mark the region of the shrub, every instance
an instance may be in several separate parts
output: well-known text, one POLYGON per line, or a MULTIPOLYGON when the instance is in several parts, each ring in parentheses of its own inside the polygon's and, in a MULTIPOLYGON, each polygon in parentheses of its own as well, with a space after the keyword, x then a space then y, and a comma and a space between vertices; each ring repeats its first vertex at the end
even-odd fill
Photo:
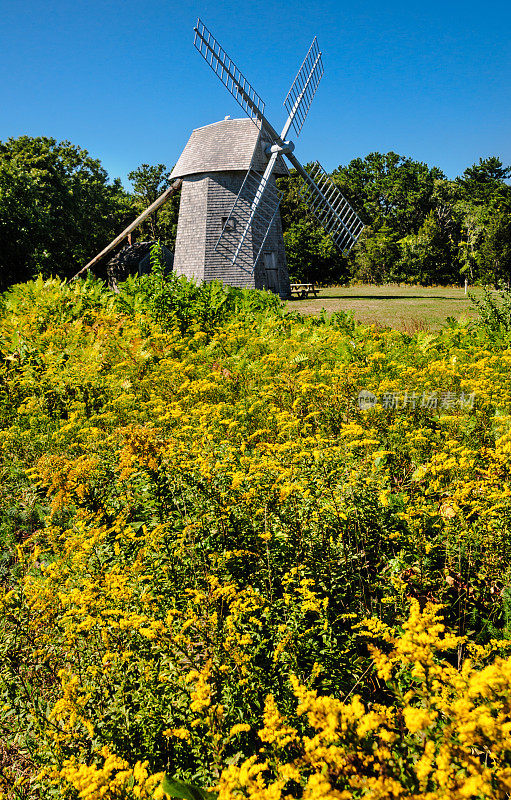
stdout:
POLYGON ((218 281, 198 284, 182 276, 178 277, 173 273, 165 274, 164 263, 161 257, 160 247, 157 243, 151 250, 151 271, 148 275, 131 277, 120 286, 117 306, 121 311, 130 313, 145 312, 167 328, 177 324, 182 333, 193 328, 210 331, 214 326, 234 316, 266 311, 277 313, 283 305, 278 296, 270 292, 235 288, 218 281))
POLYGON ((501 284, 495 291, 487 286, 483 288, 483 297, 477 298, 474 294, 470 294, 470 300, 480 314, 477 324, 478 329, 482 331, 489 341, 493 343, 507 345, 511 340, 511 292, 501 284))

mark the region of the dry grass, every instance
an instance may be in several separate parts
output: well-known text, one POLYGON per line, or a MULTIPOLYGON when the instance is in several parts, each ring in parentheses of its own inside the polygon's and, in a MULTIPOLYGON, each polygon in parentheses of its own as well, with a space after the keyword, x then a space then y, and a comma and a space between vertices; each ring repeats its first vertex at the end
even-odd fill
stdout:
POLYGON ((329 314, 341 311, 351 311, 357 320, 364 323, 396 328, 408 333, 418 330, 439 330, 449 317, 476 317, 472 306, 462 287, 423 287, 388 284, 383 286, 359 285, 345 287, 329 287, 321 289, 317 298, 305 300, 291 300, 287 302, 288 309, 306 314, 319 314, 323 308, 329 314))

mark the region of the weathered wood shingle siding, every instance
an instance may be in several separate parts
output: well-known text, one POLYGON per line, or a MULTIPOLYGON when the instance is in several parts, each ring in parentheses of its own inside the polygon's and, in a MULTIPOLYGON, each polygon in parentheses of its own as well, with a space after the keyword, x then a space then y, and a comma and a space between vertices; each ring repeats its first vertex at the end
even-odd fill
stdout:
MULTIPOLYGON (((249 119, 242 119, 227 119, 194 130, 171 174, 172 179, 201 173, 235 171, 247 171, 250 167, 263 172, 269 159, 263 151, 266 144, 264 131, 262 137, 259 124, 249 119)), ((283 159, 279 157, 275 169, 276 176, 287 175, 288 171, 283 159)))
POLYGON ((198 281, 204 281, 205 246, 206 240, 206 218, 208 183, 208 177, 204 175, 196 175, 183 180, 180 203, 174 258, 174 271, 179 275, 184 275, 189 279, 193 278, 198 281))
POLYGON ((254 277, 248 273, 229 263, 225 257, 214 249, 222 230, 222 219, 229 215, 244 178, 244 173, 237 172, 220 173, 216 172, 209 175, 208 180, 206 238, 204 280, 220 279, 225 283, 233 286, 254 288, 254 277))

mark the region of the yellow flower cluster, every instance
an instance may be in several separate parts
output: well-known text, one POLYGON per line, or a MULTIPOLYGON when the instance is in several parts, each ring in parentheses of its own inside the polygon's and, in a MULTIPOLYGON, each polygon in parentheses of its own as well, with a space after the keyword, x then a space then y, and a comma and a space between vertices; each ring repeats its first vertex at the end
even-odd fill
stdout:
MULTIPOLYGON (((405 798, 409 800, 460 800, 464 798, 508 798, 511 787, 510 737, 511 733, 511 658, 478 671, 466 660, 460 673, 440 656, 457 641, 445 629, 436 606, 429 605, 421 615, 417 602, 413 603, 404 634, 386 629, 384 637, 395 645, 389 657, 375 650, 375 664, 381 676, 384 663, 389 667, 384 673, 388 691, 394 692, 394 706, 373 705, 369 710, 356 695, 349 702, 321 695, 305 687, 292 675, 291 682, 298 702, 296 714, 306 715, 311 731, 299 735, 295 729, 287 726, 271 695, 267 698, 264 715, 265 727, 258 733, 261 741, 280 749, 262 749, 262 761, 253 756, 240 766, 230 766, 223 771, 218 786, 218 800, 233 800, 240 797, 262 800, 280 800, 287 797, 289 781, 300 784, 303 797, 330 800, 405 798), (420 663, 423 667, 416 675, 415 685, 403 696, 397 683, 388 677, 397 667, 402 670, 420 663)), ((368 629, 375 627, 368 619, 368 629)))
POLYGON ((0 452, 4 463, 0 491, 6 523, 23 543, 13 553, 0 593, 0 720, 12 750, 20 746, 44 772, 40 791, 91 797, 141 796, 157 785, 144 761, 207 787, 217 782, 220 800, 246 796, 266 800, 300 794, 304 798, 500 798, 510 791, 509 704, 511 695, 509 651, 511 463, 511 349, 496 352, 477 342, 466 326, 410 337, 393 331, 264 314, 235 318, 211 331, 164 330, 146 315, 128 317, 107 306, 70 321, 50 313, 51 325, 37 322, 37 308, 0 315, 0 452), (475 407, 357 407, 360 390, 375 392, 475 393, 475 407))
POLYGON ((147 768, 148 762, 137 762, 132 769, 125 760, 110 752, 106 745, 101 751, 100 755, 103 760, 102 766, 78 764, 72 759, 65 762, 60 773, 60 777, 77 791, 80 800, 98 800, 120 798, 131 798, 139 800, 148 800, 157 796, 161 798, 165 795, 160 789, 163 773, 149 775, 147 768))

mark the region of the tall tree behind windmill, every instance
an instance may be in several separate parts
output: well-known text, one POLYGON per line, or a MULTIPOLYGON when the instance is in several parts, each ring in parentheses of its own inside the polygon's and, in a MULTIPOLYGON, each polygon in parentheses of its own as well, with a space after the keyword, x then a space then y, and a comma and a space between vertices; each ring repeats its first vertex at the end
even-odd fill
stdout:
MULTIPOLYGON (((170 184, 170 172, 165 164, 150 165, 144 163, 136 169, 128 173, 128 178, 131 182, 133 187, 133 193, 136 199, 137 210, 142 211, 150 205, 167 189, 170 184)), ((162 238, 163 234, 160 223, 160 215, 161 209, 157 209, 150 216, 145 224, 149 227, 150 238, 154 240, 162 238)))

